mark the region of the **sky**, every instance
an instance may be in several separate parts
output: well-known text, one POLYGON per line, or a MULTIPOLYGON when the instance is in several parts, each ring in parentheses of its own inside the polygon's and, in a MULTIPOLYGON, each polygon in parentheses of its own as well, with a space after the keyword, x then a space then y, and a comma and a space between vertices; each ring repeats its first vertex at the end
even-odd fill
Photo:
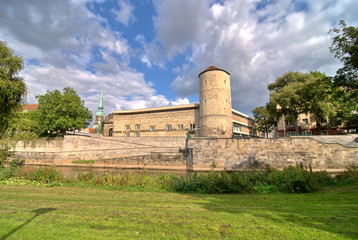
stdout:
POLYGON ((198 74, 211 65, 224 69, 231 74, 232 107, 241 112, 252 116, 252 109, 266 104, 269 99, 267 84, 274 81, 288 71, 321 71, 332 77, 341 64, 328 50, 334 35, 328 31, 337 26, 342 18, 349 25, 358 26, 358 5, 356 0, 200 0, 71 0, 52 1, 46 0, 0 0, 0 40, 6 42, 16 55, 23 57, 25 66, 20 75, 24 77, 28 89, 27 103, 36 103, 35 96, 45 94, 47 90, 61 90, 65 87, 73 87, 89 109, 95 114, 102 90, 105 115, 117 110, 124 110, 194 103, 199 101, 198 74))

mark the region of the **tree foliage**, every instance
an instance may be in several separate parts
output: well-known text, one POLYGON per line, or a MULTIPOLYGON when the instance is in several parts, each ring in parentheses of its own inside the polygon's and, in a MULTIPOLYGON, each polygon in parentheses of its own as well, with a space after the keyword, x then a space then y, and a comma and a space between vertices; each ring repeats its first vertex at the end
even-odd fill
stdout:
POLYGON ((77 94, 75 90, 69 87, 64 88, 62 93, 58 90, 50 91, 48 90, 45 95, 36 96, 39 106, 33 119, 38 123, 36 127, 38 132, 45 134, 49 132, 54 133, 59 132, 63 134, 66 130, 73 129, 80 129, 85 127, 89 125, 92 120, 92 113, 84 105, 84 103, 77 94))
POLYGON ((343 63, 343 67, 337 70, 337 73, 335 77, 335 83, 339 86, 343 86, 351 89, 356 91, 358 88, 358 28, 353 26, 347 26, 344 20, 341 20, 339 24, 341 28, 335 28, 330 31, 337 34, 332 40, 330 51, 338 59, 343 63))
POLYGON ((335 85, 339 87, 339 91, 334 92, 333 96, 336 100, 338 110, 336 116, 331 120, 337 124, 344 124, 348 127, 355 127, 358 131, 358 115, 357 111, 358 101, 358 28, 353 26, 347 26, 344 20, 340 20, 340 28, 335 28, 330 31, 337 34, 332 40, 330 50, 333 55, 343 63, 343 67, 337 70, 334 80, 335 85))
POLYGON ((321 124, 327 121, 328 117, 334 114, 334 110, 332 107, 332 99, 330 94, 334 85, 327 76, 319 72, 302 73, 298 72, 289 72, 278 78, 275 82, 268 85, 268 89, 270 90, 270 101, 266 106, 271 117, 275 117, 280 118, 284 115, 290 115, 292 121, 296 121, 299 114, 310 114, 317 125, 318 130, 320 130, 321 124))
POLYGON ((276 124, 275 118, 270 115, 266 107, 264 106, 260 106, 256 108, 251 112, 255 115, 254 116, 256 124, 256 129, 261 132, 266 133, 267 138, 268 137, 268 133, 272 130, 277 123, 276 124))
POLYGON ((22 102, 23 98, 26 93, 26 86, 24 82, 22 77, 18 76, 19 72, 23 69, 23 62, 22 58, 14 55, 12 50, 8 48, 5 42, 0 41, 0 138, 3 136, 9 126, 10 119, 14 116, 15 112, 20 108, 20 103, 22 102))

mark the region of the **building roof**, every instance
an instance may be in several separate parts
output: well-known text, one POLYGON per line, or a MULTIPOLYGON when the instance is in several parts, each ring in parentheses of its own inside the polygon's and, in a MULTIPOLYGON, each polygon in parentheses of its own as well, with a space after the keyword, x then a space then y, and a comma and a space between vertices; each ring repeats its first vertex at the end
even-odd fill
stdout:
POLYGON ((230 75, 230 73, 223 69, 221 69, 212 65, 211 65, 208 67, 200 73, 199 73, 198 77, 200 77, 201 74, 206 72, 209 71, 216 70, 223 71, 229 75, 230 75))
POLYGON ((152 112, 174 111, 176 110, 195 109, 199 108, 199 104, 195 103, 194 104, 190 104, 180 105, 169 106, 153 108, 136 109, 132 110, 119 110, 112 112, 115 114, 127 115, 130 114, 136 114, 152 112))
POLYGON ((25 112, 29 111, 33 111, 37 109, 39 105, 40 104, 23 104, 22 107, 23 107, 23 111, 25 112))

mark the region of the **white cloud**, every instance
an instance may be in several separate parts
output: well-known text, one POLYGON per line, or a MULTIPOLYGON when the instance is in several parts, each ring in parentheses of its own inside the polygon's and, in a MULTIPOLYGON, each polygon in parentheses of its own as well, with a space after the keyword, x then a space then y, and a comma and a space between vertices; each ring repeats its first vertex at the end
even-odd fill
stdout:
POLYGON ((126 26, 128 26, 130 22, 135 20, 135 18, 133 14, 134 8, 135 7, 128 2, 124 0, 118 0, 118 5, 120 9, 119 11, 115 9, 110 10, 115 14, 116 18, 116 22, 117 21, 125 25, 126 26))
POLYGON ((188 98, 178 98, 174 101, 169 102, 172 104, 170 105, 181 105, 188 104, 190 103, 188 98))
MULTIPOLYGON (((121 33, 111 30, 106 19, 89 11, 86 6, 87 1, 34 1, 20 0, 16 1, 4 0, 1 5, 4 16, 0 19, 0 32, 1 40, 7 41, 16 54, 23 56, 26 64, 23 73, 28 89, 28 102, 33 103, 36 95, 44 94, 47 90, 62 89, 67 86, 74 88, 92 112, 96 113, 100 91, 104 92, 105 113, 107 114, 117 109, 128 109, 168 105, 170 103, 165 96, 157 94, 151 83, 145 81, 143 74, 130 67, 129 44, 127 40, 121 36, 121 33)), ((128 2, 119 1, 120 10, 117 15, 117 20, 127 25, 133 19, 133 8, 128 2)))
POLYGON ((267 84, 288 71, 306 71, 316 70, 325 72, 329 75, 333 75, 340 65, 339 61, 335 60, 329 49, 331 39, 328 33, 329 29, 337 25, 340 19, 347 19, 348 24, 357 25, 357 18, 358 6, 353 0, 337 1, 289 1, 283 0, 264 2, 235 0, 219 2, 203 1, 193 3, 191 0, 175 1, 156 1, 157 15, 155 21, 158 31, 156 41, 163 46, 162 54, 180 54, 189 52, 187 59, 182 68, 176 68, 178 74, 171 85, 181 97, 185 97, 198 92, 198 83, 197 74, 211 64, 225 69, 231 73, 232 98, 233 107, 250 115, 252 109, 267 102, 269 93, 267 89, 267 84))

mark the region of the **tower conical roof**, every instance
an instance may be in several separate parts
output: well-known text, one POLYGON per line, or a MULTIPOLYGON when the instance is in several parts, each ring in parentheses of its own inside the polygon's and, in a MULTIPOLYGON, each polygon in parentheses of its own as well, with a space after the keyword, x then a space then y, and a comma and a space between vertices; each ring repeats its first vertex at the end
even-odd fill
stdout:
POLYGON ((225 70, 212 65, 211 65, 208 67, 199 74, 198 77, 203 73, 208 71, 217 70, 226 72, 229 76, 231 74, 225 70))
POLYGON ((101 95, 100 100, 98 106, 98 110, 96 114, 96 116, 100 116, 98 115, 104 116, 103 109, 103 92, 101 92, 101 95))

